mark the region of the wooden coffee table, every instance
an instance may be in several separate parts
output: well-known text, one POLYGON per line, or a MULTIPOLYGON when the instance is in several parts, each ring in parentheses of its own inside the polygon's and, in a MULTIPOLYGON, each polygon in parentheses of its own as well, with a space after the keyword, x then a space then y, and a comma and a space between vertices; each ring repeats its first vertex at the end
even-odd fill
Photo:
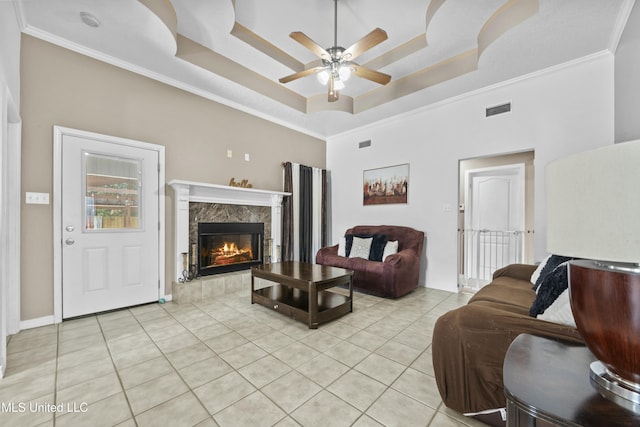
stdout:
POLYGON ((321 324, 331 321, 352 311, 353 292, 352 288, 354 271, 345 269, 315 264, 291 261, 279 263, 259 265, 251 268, 251 302, 263 305, 281 313, 308 324, 308 328, 315 329, 321 324), (255 277, 275 282, 275 285, 255 290, 255 277), (348 285, 349 292, 348 296, 329 291, 327 289, 341 285, 348 285))

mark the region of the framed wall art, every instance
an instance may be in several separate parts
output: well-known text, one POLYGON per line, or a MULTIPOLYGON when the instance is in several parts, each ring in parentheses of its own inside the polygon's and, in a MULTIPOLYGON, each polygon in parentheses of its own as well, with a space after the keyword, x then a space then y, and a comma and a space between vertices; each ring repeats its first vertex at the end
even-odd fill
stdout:
POLYGON ((409 179, 409 164, 403 164, 392 166, 367 170, 363 170, 363 205, 369 205, 392 204, 406 204, 407 200, 409 179))

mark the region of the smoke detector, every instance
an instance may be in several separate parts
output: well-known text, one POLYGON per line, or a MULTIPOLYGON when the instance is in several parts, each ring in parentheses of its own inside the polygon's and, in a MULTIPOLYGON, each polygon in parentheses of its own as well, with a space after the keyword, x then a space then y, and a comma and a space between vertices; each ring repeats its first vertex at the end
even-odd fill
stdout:
POLYGON ((88 12, 80 12, 80 15, 82 22, 89 26, 93 28, 96 28, 100 26, 100 21, 92 14, 88 12))

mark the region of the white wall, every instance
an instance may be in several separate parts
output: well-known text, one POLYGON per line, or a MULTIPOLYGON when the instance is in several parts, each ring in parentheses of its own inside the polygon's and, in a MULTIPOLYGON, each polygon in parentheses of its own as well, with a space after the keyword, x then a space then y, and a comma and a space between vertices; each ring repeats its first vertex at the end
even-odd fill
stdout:
POLYGON ((8 89, 8 96, 10 100, 10 109, 8 113, 10 121, 16 121, 20 106, 20 79, 19 75, 20 71, 20 31, 16 17, 16 11, 13 2, 0 1, 0 82, 4 81, 8 89))
POLYGON ((640 7, 636 2, 629 17, 615 55, 615 142, 623 142, 640 138, 640 96, 639 98, 640 88, 640 7))
POLYGON ((535 149, 535 259, 540 260, 544 257, 546 224, 545 215, 544 166, 551 160, 572 153, 613 143, 614 131, 614 57, 608 52, 571 64, 434 106, 406 117, 393 119, 331 138, 327 141, 327 169, 331 171, 331 240, 335 243, 348 227, 360 224, 408 225, 426 232, 426 265, 422 265, 421 285, 457 292, 457 231, 458 161, 462 159, 535 149), (409 200, 408 205, 362 206, 362 170, 410 162, 409 200), (485 119, 485 108, 508 102, 512 102, 512 112, 485 119), (371 147, 358 150, 358 141, 372 139, 371 147))
POLYGON ((20 192, 19 168, 20 162, 19 73, 20 32, 16 18, 14 4, 10 2, 0 2, 0 379, 4 375, 6 364, 6 334, 19 332, 19 271, 16 267, 19 263, 19 242, 16 238, 19 234, 20 192))

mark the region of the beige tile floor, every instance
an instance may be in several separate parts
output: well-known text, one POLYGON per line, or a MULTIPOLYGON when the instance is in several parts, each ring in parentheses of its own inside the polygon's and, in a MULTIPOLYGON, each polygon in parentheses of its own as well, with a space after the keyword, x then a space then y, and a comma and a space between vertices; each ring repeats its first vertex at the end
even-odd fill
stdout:
POLYGON ((0 381, 0 425, 5 426, 273 426, 482 426, 444 407, 439 396, 433 374, 430 349, 433 324, 439 315, 466 302, 469 295, 420 288, 402 299, 390 300, 354 293, 354 312, 315 330, 259 305, 251 305, 248 291, 192 304, 153 304, 67 321, 60 324, 23 331, 9 339, 6 377, 0 381))

